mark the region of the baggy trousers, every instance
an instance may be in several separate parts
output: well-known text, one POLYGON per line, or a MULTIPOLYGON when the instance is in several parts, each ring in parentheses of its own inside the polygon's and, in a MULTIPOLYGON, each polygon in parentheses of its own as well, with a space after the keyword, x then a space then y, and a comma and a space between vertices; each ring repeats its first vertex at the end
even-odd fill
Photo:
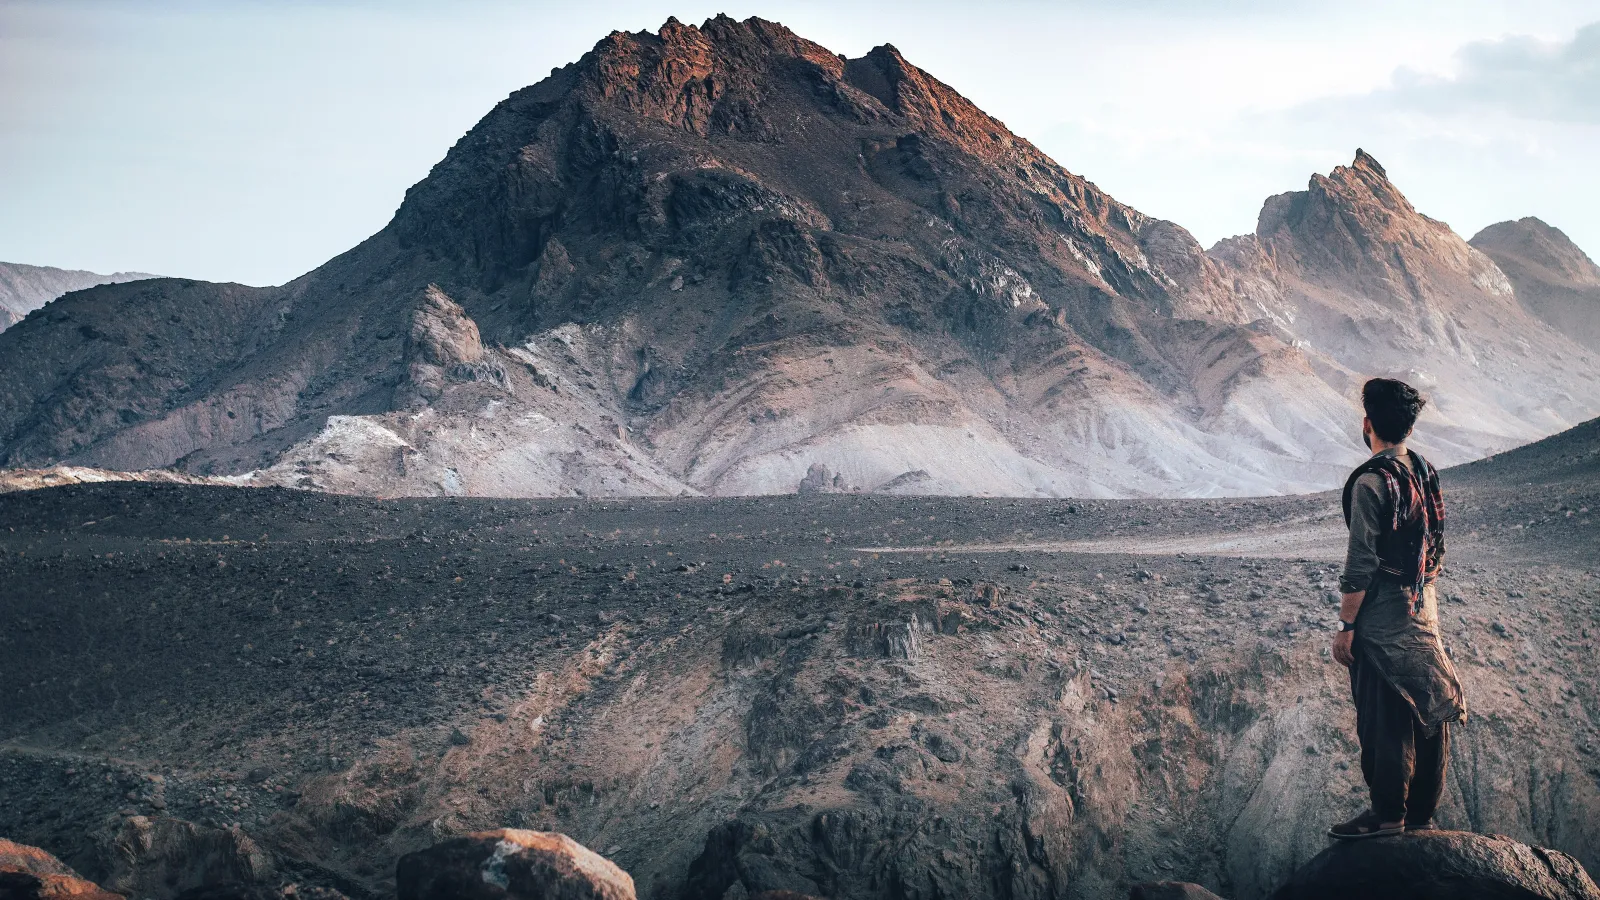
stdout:
POLYGON ((1416 827, 1431 820, 1441 799, 1448 765, 1450 735, 1448 722, 1430 730, 1423 725, 1400 693, 1358 652, 1351 670, 1351 685, 1357 712, 1357 732, 1361 750, 1361 768, 1370 793, 1371 807, 1382 822, 1402 821, 1416 827))

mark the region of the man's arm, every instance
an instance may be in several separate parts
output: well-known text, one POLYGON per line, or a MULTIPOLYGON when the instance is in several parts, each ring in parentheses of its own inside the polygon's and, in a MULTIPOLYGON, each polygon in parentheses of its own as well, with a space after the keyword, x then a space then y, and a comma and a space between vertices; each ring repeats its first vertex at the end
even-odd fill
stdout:
MULTIPOLYGON (((1350 526, 1345 566, 1340 581, 1341 600, 1340 620, 1347 623, 1354 623, 1379 564, 1377 541, 1382 531, 1381 514, 1383 502, 1381 477, 1375 473, 1366 473, 1358 479, 1353 489, 1350 526)), ((1334 637, 1332 651, 1334 658, 1346 667, 1353 664, 1353 632, 1343 630, 1334 637)))

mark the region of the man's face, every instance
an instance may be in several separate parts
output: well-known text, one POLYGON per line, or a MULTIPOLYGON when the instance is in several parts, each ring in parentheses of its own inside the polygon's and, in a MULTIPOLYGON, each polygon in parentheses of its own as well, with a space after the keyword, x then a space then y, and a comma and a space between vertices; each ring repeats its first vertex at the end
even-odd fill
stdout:
POLYGON ((1364 417, 1362 424, 1362 438, 1364 443, 1370 451, 1372 448, 1372 432, 1369 418, 1364 417))

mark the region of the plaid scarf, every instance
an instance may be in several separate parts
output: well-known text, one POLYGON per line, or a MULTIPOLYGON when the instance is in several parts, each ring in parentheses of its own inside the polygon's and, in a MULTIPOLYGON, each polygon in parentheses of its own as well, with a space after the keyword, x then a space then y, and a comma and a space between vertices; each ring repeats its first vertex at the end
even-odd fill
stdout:
POLYGON ((1345 520, 1348 528, 1351 512, 1351 495, 1355 482, 1362 475, 1372 471, 1382 479, 1389 501, 1390 520, 1389 531, 1395 533, 1416 529, 1420 531, 1415 560, 1380 559, 1380 570, 1409 584, 1406 590, 1413 616, 1420 612, 1423 604, 1423 589, 1427 581, 1440 572, 1445 552, 1444 524, 1445 512, 1437 472, 1420 454, 1408 450, 1411 463, 1409 467, 1394 456, 1374 456, 1355 470, 1347 481, 1343 501, 1345 520))

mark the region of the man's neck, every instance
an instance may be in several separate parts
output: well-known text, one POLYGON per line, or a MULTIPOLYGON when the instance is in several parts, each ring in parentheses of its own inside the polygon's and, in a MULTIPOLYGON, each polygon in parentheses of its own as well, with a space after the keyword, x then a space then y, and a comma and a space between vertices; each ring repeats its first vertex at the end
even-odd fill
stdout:
POLYGON ((1371 445, 1373 454, 1375 455, 1392 450, 1396 456, 1405 456, 1407 449, 1404 441, 1393 444, 1374 438, 1371 445))

